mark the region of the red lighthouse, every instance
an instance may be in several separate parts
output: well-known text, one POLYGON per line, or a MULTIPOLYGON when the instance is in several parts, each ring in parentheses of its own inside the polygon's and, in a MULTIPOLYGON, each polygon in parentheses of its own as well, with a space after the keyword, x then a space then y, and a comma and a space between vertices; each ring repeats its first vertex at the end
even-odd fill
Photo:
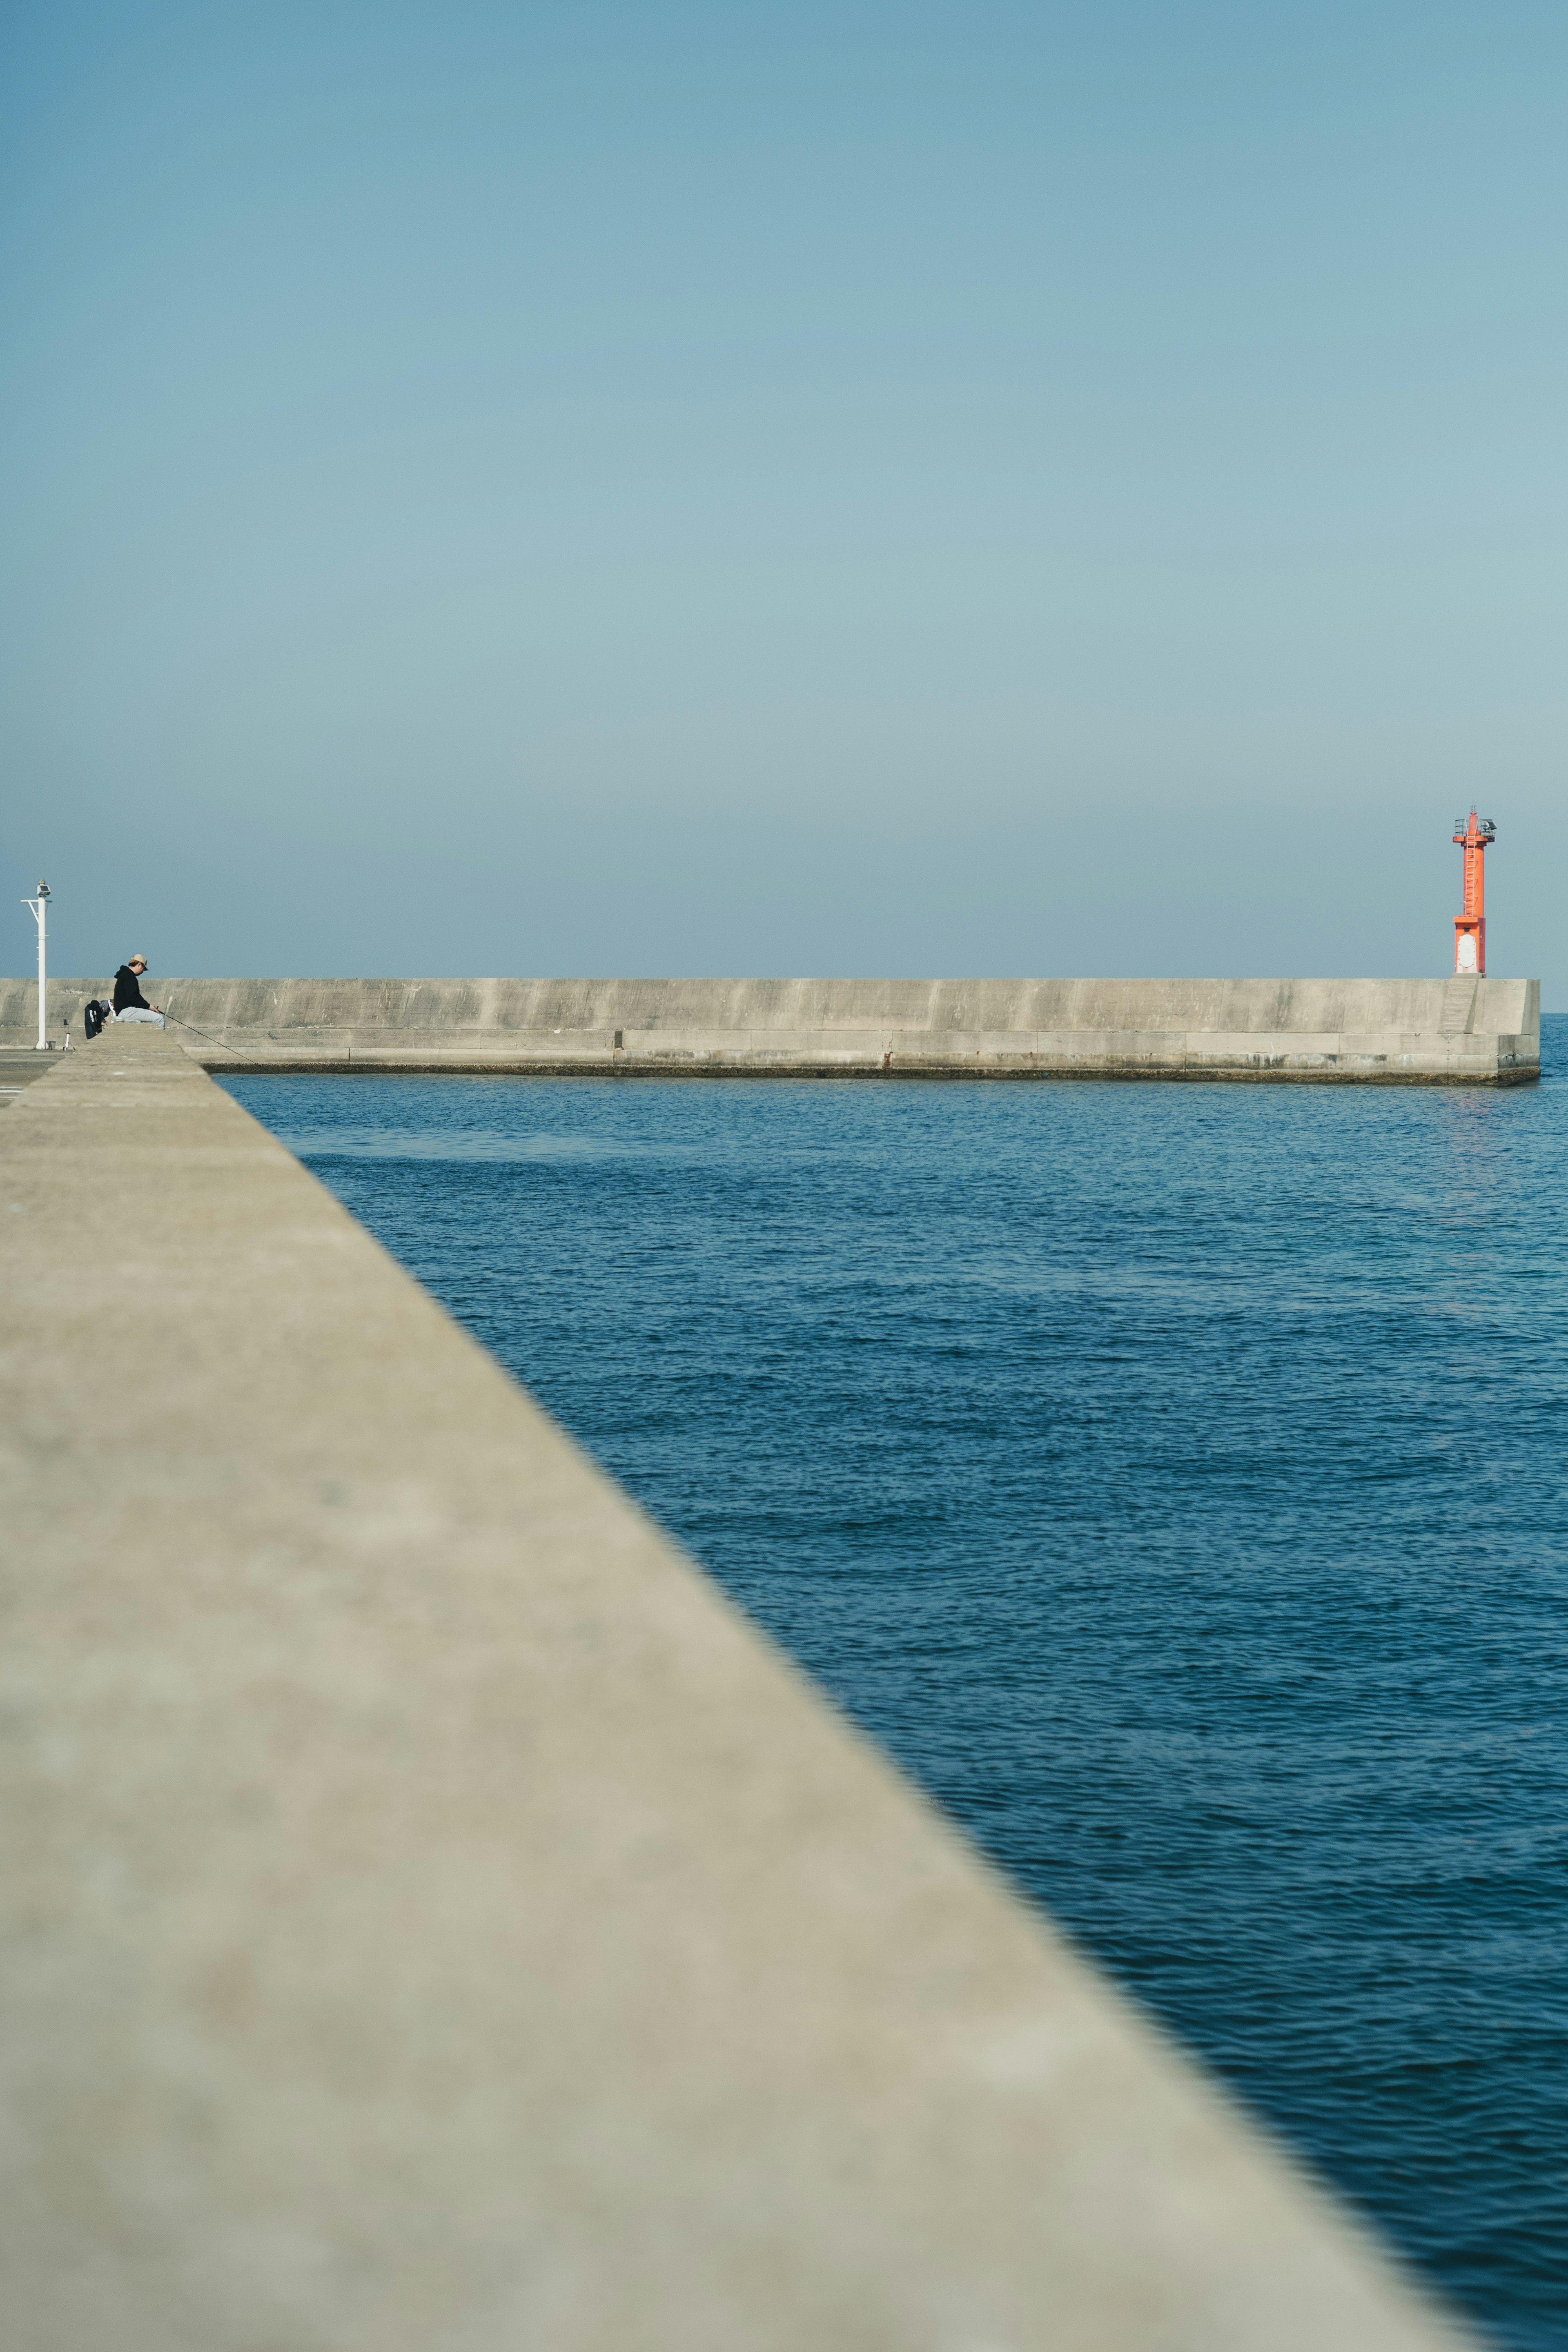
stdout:
POLYGON ((1452 838, 1463 850, 1463 912, 1455 918, 1454 972, 1458 975, 1486 976, 1486 937, 1483 857, 1495 840, 1496 828, 1491 820, 1479 821, 1473 804, 1467 823, 1457 819, 1452 838))

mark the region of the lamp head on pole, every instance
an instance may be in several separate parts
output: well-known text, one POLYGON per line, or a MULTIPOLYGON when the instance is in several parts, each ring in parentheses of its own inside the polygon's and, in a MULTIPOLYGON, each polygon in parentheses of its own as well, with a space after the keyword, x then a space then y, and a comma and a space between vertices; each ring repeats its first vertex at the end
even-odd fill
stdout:
POLYGON ((51 894, 46 881, 40 879, 37 887, 37 895, 41 899, 47 899, 51 894))

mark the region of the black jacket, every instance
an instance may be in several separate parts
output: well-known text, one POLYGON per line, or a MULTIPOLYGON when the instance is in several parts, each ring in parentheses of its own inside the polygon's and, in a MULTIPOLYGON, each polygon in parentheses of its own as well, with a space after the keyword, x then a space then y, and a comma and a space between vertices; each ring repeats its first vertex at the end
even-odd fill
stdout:
POLYGON ((121 965, 115 976, 113 993, 113 1008, 116 1013, 128 1009, 151 1009, 142 993, 138 977, 128 965, 121 965))

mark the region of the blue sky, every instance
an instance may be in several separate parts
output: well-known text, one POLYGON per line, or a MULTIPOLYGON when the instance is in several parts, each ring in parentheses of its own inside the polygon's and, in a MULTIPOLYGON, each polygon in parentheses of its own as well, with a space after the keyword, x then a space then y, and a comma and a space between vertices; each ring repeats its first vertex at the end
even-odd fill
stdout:
POLYGON ((135 944, 164 972, 1406 972, 1447 968, 1460 865, 1448 824, 1475 797, 1500 831, 1489 867, 1491 970, 1542 974, 1563 1008, 1568 725, 1568 11, 1548 5, 26 5, 0 18, 0 756, 10 971, 31 968, 25 888, 48 875, 59 971, 102 971, 135 944))

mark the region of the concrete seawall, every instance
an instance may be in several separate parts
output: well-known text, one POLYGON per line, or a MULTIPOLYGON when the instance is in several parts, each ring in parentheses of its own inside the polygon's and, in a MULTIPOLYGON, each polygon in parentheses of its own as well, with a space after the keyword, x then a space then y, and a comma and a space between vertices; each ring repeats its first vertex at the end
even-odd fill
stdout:
POLYGON ((1328 2202, 997 1880, 300 1166, 163 1034, 126 1027, 50 1067, 0 1118, 5 1624, 0 1748, 0 2290, 14 2352, 1427 2352, 1459 2338, 1328 2202))
MULTIPOLYGON (((1540 987, 1534 981, 1416 979, 1347 980, 182 980, 150 982, 151 992, 184 1025, 174 1033, 208 1067, 448 1069, 463 1067, 563 1073, 1026 1077, 1092 1076, 1510 1085, 1539 1076, 1540 987)), ((26 1045, 36 1034, 36 983, 0 982, 0 1045, 26 1045)), ((79 1005, 109 983, 65 980, 50 983, 50 1035, 68 1014, 79 1040, 79 1005)))

